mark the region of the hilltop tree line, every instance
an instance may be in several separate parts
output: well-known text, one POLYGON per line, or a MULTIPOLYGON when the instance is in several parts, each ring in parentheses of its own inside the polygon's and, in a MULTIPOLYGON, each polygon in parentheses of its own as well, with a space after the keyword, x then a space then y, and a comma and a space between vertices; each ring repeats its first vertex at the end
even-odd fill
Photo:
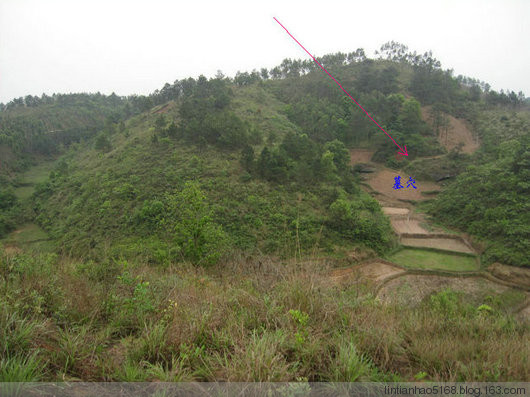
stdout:
MULTIPOLYGON (((264 68, 250 72, 238 72, 232 79, 219 72, 215 79, 208 80, 203 76, 178 80, 147 96, 127 96, 92 94, 60 94, 20 97, 0 106, 0 144, 5 144, 16 152, 41 153, 48 154, 56 151, 60 145, 93 135, 105 125, 105 120, 115 123, 171 100, 183 100, 185 125, 180 133, 195 141, 194 129, 201 128, 209 130, 204 139, 210 143, 218 139, 225 139, 216 128, 220 121, 229 127, 224 131, 235 131, 233 136, 226 139, 245 145, 245 126, 227 110, 231 97, 229 85, 244 86, 266 81, 288 80, 317 73, 318 79, 311 84, 318 89, 318 95, 334 99, 335 104, 323 104, 317 112, 334 113, 326 124, 320 117, 321 131, 338 131, 333 138, 341 139, 347 144, 352 143, 351 138, 336 136, 344 133, 345 123, 358 130, 364 130, 364 134, 375 131, 366 118, 349 104, 336 103, 344 98, 330 82, 322 82, 319 66, 309 59, 301 60, 285 59, 281 64, 269 70, 264 68), (49 114, 66 110, 77 115, 64 114, 51 121, 49 114), (201 112, 192 110, 196 105, 211 115, 201 120, 201 112), (217 98, 215 104, 207 103, 204 98, 212 95, 217 98), (354 115, 342 117, 336 116, 349 110, 354 115), (21 109, 38 109, 43 112, 22 112, 21 109), (79 122, 71 121, 77 117, 79 122)), ((406 89, 423 105, 435 104, 444 111, 459 117, 465 117, 470 103, 480 102, 487 106, 521 106, 525 100, 523 92, 504 91, 496 92, 483 82, 461 76, 453 77, 452 70, 442 70, 440 62, 429 52, 422 54, 409 51, 407 46, 392 41, 384 44, 377 53, 379 61, 392 62, 382 68, 373 60, 368 58, 362 48, 348 54, 340 52, 316 58, 325 67, 345 78, 344 86, 385 122, 385 109, 393 99, 387 96, 406 89), (408 87, 399 87, 397 78, 399 74, 396 64, 408 65, 414 70, 408 87), (357 66, 353 74, 344 72, 351 66, 357 66)), ((300 90, 310 94, 312 89, 309 84, 302 84, 297 90, 292 90, 288 103, 292 101, 300 90)), ((314 104, 306 98, 307 110, 315 110, 314 104)), ((290 116, 296 118, 298 111, 295 104, 290 116)), ((167 132, 176 135, 175 127, 167 132)))

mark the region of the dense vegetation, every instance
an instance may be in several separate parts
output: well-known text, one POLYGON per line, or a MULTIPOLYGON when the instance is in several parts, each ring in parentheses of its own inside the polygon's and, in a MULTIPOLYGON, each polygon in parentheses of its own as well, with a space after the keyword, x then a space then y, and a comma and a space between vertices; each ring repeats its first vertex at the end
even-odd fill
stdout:
MULTIPOLYGON (((161 103, 155 111, 121 121, 108 121, 93 143, 83 143, 73 149, 48 183, 38 190, 39 222, 58 238, 63 252, 101 259, 102 255, 133 257, 138 255, 158 263, 188 258, 167 227, 168 195, 182 189, 186 181, 196 180, 211 213, 209 218, 226 236, 225 249, 291 255, 298 250, 318 244, 327 251, 336 245, 363 244, 379 252, 393 244, 390 230, 377 205, 360 190, 348 162, 347 147, 360 145, 377 148, 374 159, 392 167, 406 167, 413 159, 445 153, 435 136, 447 113, 466 118, 475 125, 483 142, 481 150, 473 157, 456 152, 428 164, 410 165, 420 176, 439 163, 439 169, 453 176, 464 171, 469 164, 490 164, 494 161, 498 144, 511 139, 519 140, 529 133, 523 123, 516 135, 502 134, 492 125, 477 125, 487 110, 503 106, 520 107, 522 95, 495 93, 483 83, 461 77, 455 78, 428 53, 420 56, 406 52, 406 48, 391 42, 382 48, 381 60, 366 59, 361 51, 322 57, 322 61, 377 119, 402 144, 407 145, 410 154, 400 165, 395 158, 396 148, 388 142, 388 138, 327 79, 309 63, 289 60, 271 71, 240 73, 232 80, 220 74, 209 80, 202 76, 169 83, 149 98, 151 104, 161 103), (432 104, 432 127, 423 122, 419 104, 432 104), (80 152, 84 161, 76 160, 80 152)), ((453 210, 464 202, 468 205, 476 191, 468 188, 465 195, 452 194, 450 188, 436 203, 432 212, 443 222, 504 245, 505 255, 493 254, 493 248, 486 252, 485 261, 504 260, 511 264, 525 265, 523 249, 528 242, 524 210, 485 216, 478 206, 470 213, 453 210), (506 224, 510 218, 523 226, 510 230, 517 235, 512 239, 493 223, 506 224), (512 242, 505 246, 503 238, 512 242)), ((520 188, 517 194, 525 207, 526 199, 520 188)), ((492 193, 501 189, 499 184, 491 183, 492 193)))
POLYGON ((30 96, 16 99, 5 105, 0 106, 0 185, 0 237, 4 236, 7 232, 13 229, 15 224, 25 217, 20 211, 20 206, 13 192, 13 187, 18 186, 17 174, 47 157, 60 155, 71 143, 90 138, 98 131, 102 130, 126 115, 123 111, 124 107, 124 100, 114 95, 106 96, 102 95, 76 94, 47 96, 43 94, 42 98, 30 96))
POLYGON ((483 145, 476 157, 476 165, 472 165, 444 190, 432 207, 431 212, 446 223, 488 240, 484 257, 487 263, 498 261, 502 263, 524 266, 530 266, 530 204, 530 125, 529 120, 515 114, 509 116, 496 112, 484 116, 481 126, 483 145))

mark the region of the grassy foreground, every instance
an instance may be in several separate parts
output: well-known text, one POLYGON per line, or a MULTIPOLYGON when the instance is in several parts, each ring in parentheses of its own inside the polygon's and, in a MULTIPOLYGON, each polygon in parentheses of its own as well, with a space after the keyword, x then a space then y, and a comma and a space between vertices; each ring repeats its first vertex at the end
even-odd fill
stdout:
POLYGON ((182 264, 162 268, 135 265, 121 261, 102 263, 82 263, 60 259, 53 255, 34 257, 25 255, 9 256, 2 254, 0 260, 0 381, 59 380, 137 381, 148 380, 177 381, 205 380, 252 381, 340 381, 418 379, 453 381, 493 381, 528 380, 528 326, 515 321, 494 304, 484 305, 448 290, 431 296, 416 307, 383 305, 363 286, 338 287, 330 283, 323 263, 278 263, 266 258, 244 259, 205 269, 182 264))

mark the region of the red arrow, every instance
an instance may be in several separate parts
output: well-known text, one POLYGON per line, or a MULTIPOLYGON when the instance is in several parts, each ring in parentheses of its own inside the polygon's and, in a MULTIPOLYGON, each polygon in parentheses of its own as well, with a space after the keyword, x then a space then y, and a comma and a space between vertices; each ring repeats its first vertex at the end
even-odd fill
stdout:
POLYGON ((406 145, 402 147, 398 144, 396 142, 373 118, 342 86, 324 67, 320 64, 314 56, 310 54, 300 42, 279 22, 276 17, 272 17, 287 33, 314 61, 342 90, 353 102, 358 105, 374 123, 389 137, 400 150, 398 152, 399 155, 408 156, 406 145))

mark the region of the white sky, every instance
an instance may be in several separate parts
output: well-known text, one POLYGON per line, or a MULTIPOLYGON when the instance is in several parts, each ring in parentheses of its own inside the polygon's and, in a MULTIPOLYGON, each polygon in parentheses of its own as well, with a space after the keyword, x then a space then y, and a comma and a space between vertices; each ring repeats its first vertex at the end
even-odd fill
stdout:
POLYGON ((149 93, 169 82, 201 74, 213 77, 218 69, 232 77, 236 72, 277 65, 285 58, 308 58, 305 54, 272 18, 276 16, 311 53, 318 56, 338 51, 349 52, 361 47, 370 55, 386 41, 394 40, 408 45, 409 49, 423 52, 430 49, 445 69, 452 68, 455 73, 477 78, 491 84, 493 89, 523 90, 530 97, 530 0, 389 1, 377 0, 353 1, 298 1, 276 0, 252 1, 70 0, 0 0, 0 103, 19 96, 74 92, 115 92, 120 95, 149 93))

